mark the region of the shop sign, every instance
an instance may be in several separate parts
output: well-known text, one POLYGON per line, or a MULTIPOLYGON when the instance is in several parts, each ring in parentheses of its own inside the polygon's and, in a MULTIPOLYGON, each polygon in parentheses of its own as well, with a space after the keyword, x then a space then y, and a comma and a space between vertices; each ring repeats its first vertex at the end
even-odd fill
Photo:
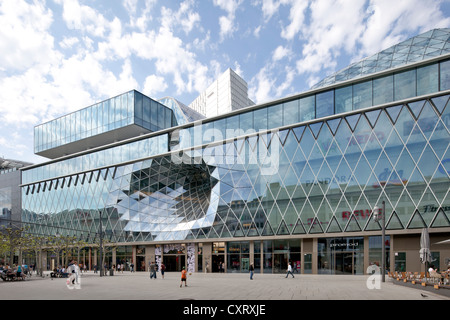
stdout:
MULTIPOLYGON (((361 219, 365 219, 369 218, 372 211, 368 209, 363 209, 359 210, 354 210, 353 213, 354 217, 358 220, 361 219)), ((352 212, 350 211, 342 211, 342 218, 343 220, 350 219, 352 212)))
POLYGON ((378 177, 378 178, 380 182, 379 183, 375 183, 373 184, 373 188, 377 188, 383 186, 390 186, 388 185, 399 186, 406 185, 408 181, 408 180, 403 178, 403 170, 399 170, 397 171, 399 179, 390 179, 388 183, 388 180, 391 175, 393 171, 388 168, 384 168, 384 170, 378 177))
POLYGON ((353 249, 359 247, 359 241, 357 240, 345 240, 341 241, 335 240, 334 242, 330 243, 330 248, 335 249, 349 249, 349 248, 353 249))

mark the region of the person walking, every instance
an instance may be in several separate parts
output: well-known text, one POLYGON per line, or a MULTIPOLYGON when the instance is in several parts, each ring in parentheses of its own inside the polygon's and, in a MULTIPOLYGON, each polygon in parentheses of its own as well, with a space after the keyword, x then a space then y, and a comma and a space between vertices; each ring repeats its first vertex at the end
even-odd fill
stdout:
POLYGON ((150 267, 150 279, 154 278, 155 279, 157 278, 156 273, 156 266, 154 262, 151 262, 150 267))
POLYGON ((78 284, 79 284, 80 269, 78 264, 76 260, 73 264, 73 268, 75 275, 75 283, 78 284))
POLYGON ((288 267, 286 277, 287 278, 289 274, 291 274, 293 279, 294 277, 292 270, 292 266, 290 262, 288 265, 288 267))
POLYGON ((165 265, 163 264, 161 264, 161 267, 160 267, 162 279, 164 279, 165 265))
POLYGON ((249 268, 250 274, 250 280, 253 280, 254 268, 253 263, 251 263, 249 268))
POLYGON ((75 272, 76 274, 75 266, 72 260, 67 269, 68 277, 67 284, 71 284, 69 283, 75 284, 76 276, 75 272))
POLYGON ((180 287, 181 289, 182 285, 184 281, 184 286, 187 287, 187 270, 186 272, 185 267, 183 267, 181 273, 181 279, 180 287))

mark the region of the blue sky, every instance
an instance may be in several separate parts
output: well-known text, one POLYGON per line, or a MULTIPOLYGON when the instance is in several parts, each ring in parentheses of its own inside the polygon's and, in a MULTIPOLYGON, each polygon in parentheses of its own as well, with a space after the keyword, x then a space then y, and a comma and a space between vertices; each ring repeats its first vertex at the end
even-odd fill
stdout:
POLYGON ((250 99, 259 103, 305 91, 326 76, 352 63, 406 39, 434 28, 450 27, 450 0, 201 0, 169 1, 163 0, 0 0, 0 157, 38 163, 46 160, 33 154, 33 130, 34 126, 124 92, 135 89, 155 99, 170 96, 188 104, 226 69, 231 67, 248 82, 250 99))

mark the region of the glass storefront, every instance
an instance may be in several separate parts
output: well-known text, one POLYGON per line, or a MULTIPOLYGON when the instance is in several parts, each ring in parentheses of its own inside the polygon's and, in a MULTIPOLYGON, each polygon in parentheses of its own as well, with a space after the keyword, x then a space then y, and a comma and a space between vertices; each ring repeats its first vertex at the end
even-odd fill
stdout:
POLYGON ((254 268, 254 273, 260 273, 261 271, 262 259, 261 252, 261 248, 262 244, 261 241, 255 241, 253 245, 254 245, 254 268))
MULTIPOLYGON (((381 267, 382 263, 381 264, 382 258, 382 240, 381 236, 374 236, 368 238, 369 240, 369 265, 376 265, 380 267, 381 267)), ((385 243, 385 252, 386 270, 390 270, 390 236, 386 236, 385 243)))
MULTIPOLYGON (((301 273, 301 253, 300 246, 301 242, 300 238, 295 240, 283 240, 263 241, 263 273, 285 273, 287 269, 288 263, 292 264, 294 273, 301 273)), ((255 250, 255 260, 259 254, 259 250, 257 253, 255 250)))
POLYGON ((272 273, 273 257, 273 248, 272 241, 263 241, 263 273, 272 273))
POLYGON ((212 260, 212 264, 211 268, 212 272, 223 272, 223 268, 221 267, 225 262, 225 242, 215 242, 214 244, 213 242, 212 260))
POLYGON ((229 242, 227 245, 227 272, 230 273, 248 272, 249 268, 250 261, 250 257, 249 253, 250 246, 249 242, 229 242))
POLYGON ((318 238, 318 274, 364 274, 364 237, 353 237, 349 238, 318 238))
POLYGON ((145 246, 137 246, 136 249, 136 267, 135 265, 136 271, 144 271, 146 270, 145 261, 145 246))
POLYGON ((123 265, 124 269, 124 271, 130 271, 130 266, 132 262, 132 247, 130 246, 118 246, 116 250, 116 263, 115 261, 116 266, 120 264, 121 265, 123 265))

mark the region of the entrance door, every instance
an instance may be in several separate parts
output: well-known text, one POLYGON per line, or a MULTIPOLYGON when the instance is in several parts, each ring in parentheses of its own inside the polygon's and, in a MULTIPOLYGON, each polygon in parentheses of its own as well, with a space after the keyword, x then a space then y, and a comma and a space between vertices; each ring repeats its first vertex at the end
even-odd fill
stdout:
POLYGON ((283 250, 279 250, 274 252, 274 259, 273 266, 274 264, 273 273, 286 273, 288 262, 289 255, 288 252, 283 252, 281 253, 279 252, 283 250))
POLYGON ((212 269, 211 267, 212 272, 224 272, 224 270, 220 268, 220 265, 224 263, 224 255, 220 254, 213 254, 212 257, 212 269))
POLYGON ((335 253, 334 266, 335 274, 354 274, 354 259, 353 252, 337 252, 335 253))
POLYGON ((137 263, 136 266, 136 271, 144 271, 146 270, 145 261, 145 256, 136 256, 137 263))
POLYGON ((163 262, 166 268, 166 271, 181 271, 183 266, 184 268, 185 266, 185 255, 164 255, 163 260, 163 262))

